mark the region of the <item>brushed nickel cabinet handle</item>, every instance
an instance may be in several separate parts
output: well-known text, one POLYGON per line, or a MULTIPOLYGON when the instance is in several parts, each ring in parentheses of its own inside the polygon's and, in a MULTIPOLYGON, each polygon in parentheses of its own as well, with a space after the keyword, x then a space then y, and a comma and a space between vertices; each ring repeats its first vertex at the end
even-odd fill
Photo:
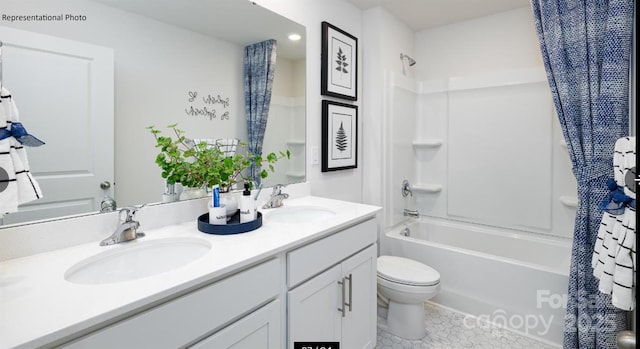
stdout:
POLYGON ((349 276, 344 278, 349 281, 349 301, 348 303, 344 303, 348 306, 350 312, 352 311, 353 295, 353 286, 352 288, 353 282, 353 278, 352 274, 349 274, 349 276))
POLYGON ((342 302, 342 307, 337 310, 341 312, 342 317, 345 317, 346 315, 345 297, 346 289, 345 278, 342 278, 341 281, 338 281, 338 284, 341 285, 341 289, 342 299, 341 304, 342 302))

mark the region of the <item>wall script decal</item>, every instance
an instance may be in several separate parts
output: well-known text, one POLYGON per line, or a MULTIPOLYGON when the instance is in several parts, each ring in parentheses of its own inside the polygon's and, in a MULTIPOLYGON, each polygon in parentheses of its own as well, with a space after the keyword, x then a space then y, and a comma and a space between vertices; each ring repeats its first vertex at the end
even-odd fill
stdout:
POLYGON ((198 98, 198 91, 188 91, 188 96, 187 100, 189 104, 185 109, 186 116, 202 116, 209 117, 209 121, 219 118, 221 121, 230 119, 230 115, 228 110, 226 110, 230 104, 230 97, 223 97, 219 94, 215 95, 209 94, 205 97, 198 98), (222 110, 221 110, 216 107, 222 107, 222 110))

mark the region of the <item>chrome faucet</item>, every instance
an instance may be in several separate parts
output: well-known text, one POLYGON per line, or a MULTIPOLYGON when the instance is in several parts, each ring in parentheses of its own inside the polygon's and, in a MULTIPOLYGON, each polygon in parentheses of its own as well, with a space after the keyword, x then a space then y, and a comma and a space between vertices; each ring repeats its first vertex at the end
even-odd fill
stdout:
POLYGON ((128 207, 122 208, 119 212, 119 221, 118 226, 112 235, 100 242, 100 246, 105 246, 137 239, 138 237, 142 237, 146 234, 137 231, 141 223, 133 219, 136 213, 142 206, 137 207, 128 207))
POLYGON ((404 179, 402 183, 401 192, 401 193, 403 197, 407 197, 408 195, 413 196, 411 185, 407 179, 404 179))
POLYGON ((283 204, 283 200, 289 197, 289 194, 285 193, 282 192, 282 189, 286 186, 281 184, 276 184, 273 188, 270 199, 263 205, 263 209, 273 208, 277 208, 282 206, 283 204))

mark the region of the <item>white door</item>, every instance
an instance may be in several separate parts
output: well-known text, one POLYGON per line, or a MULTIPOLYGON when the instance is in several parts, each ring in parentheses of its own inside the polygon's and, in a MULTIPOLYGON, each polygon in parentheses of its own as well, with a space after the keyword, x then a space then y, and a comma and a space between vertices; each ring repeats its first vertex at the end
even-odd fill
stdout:
POLYGON ((292 349, 294 342, 339 342, 341 337, 341 312, 337 309, 342 307, 341 287, 338 283, 341 279, 341 266, 337 265, 332 268, 288 292, 288 299, 289 319, 288 323, 289 343, 289 348, 292 349))
POLYGON ((376 274, 376 254, 377 248, 375 244, 343 262, 342 265, 343 277, 348 278, 347 285, 349 290, 347 297, 348 301, 351 305, 346 315, 342 320, 342 338, 341 347, 347 348, 362 349, 373 348, 376 343, 376 326, 377 317, 376 302, 377 296, 376 289, 377 285, 376 274))
POLYGON ((2 50, 2 85, 11 92, 20 114, 20 119, 27 131, 47 143, 39 148, 27 148, 30 169, 41 187, 44 198, 19 207, 19 212, 4 216, 4 224, 94 211, 98 210, 103 194, 99 184, 105 180, 113 184, 114 172, 114 62, 112 49, 46 35, 0 26, 0 39, 3 43, 2 50))

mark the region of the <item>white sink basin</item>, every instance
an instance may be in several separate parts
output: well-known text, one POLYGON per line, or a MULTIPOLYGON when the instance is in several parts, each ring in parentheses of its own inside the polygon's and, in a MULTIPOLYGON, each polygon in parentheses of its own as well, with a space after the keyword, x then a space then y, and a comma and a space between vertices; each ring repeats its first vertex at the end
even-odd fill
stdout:
POLYGON ((82 284, 103 284, 127 281, 147 277, 169 271, 187 264, 201 257, 211 249, 211 244, 204 239, 182 237, 184 238, 168 238, 148 241, 138 240, 114 246, 114 248, 80 261, 68 269, 65 274, 65 279, 73 283, 82 284))
POLYGON ((324 207, 308 206, 293 206, 289 207, 285 206, 280 208, 274 209, 274 211, 268 214, 264 219, 270 222, 297 224, 312 223, 326 220, 335 215, 335 212, 324 207))

